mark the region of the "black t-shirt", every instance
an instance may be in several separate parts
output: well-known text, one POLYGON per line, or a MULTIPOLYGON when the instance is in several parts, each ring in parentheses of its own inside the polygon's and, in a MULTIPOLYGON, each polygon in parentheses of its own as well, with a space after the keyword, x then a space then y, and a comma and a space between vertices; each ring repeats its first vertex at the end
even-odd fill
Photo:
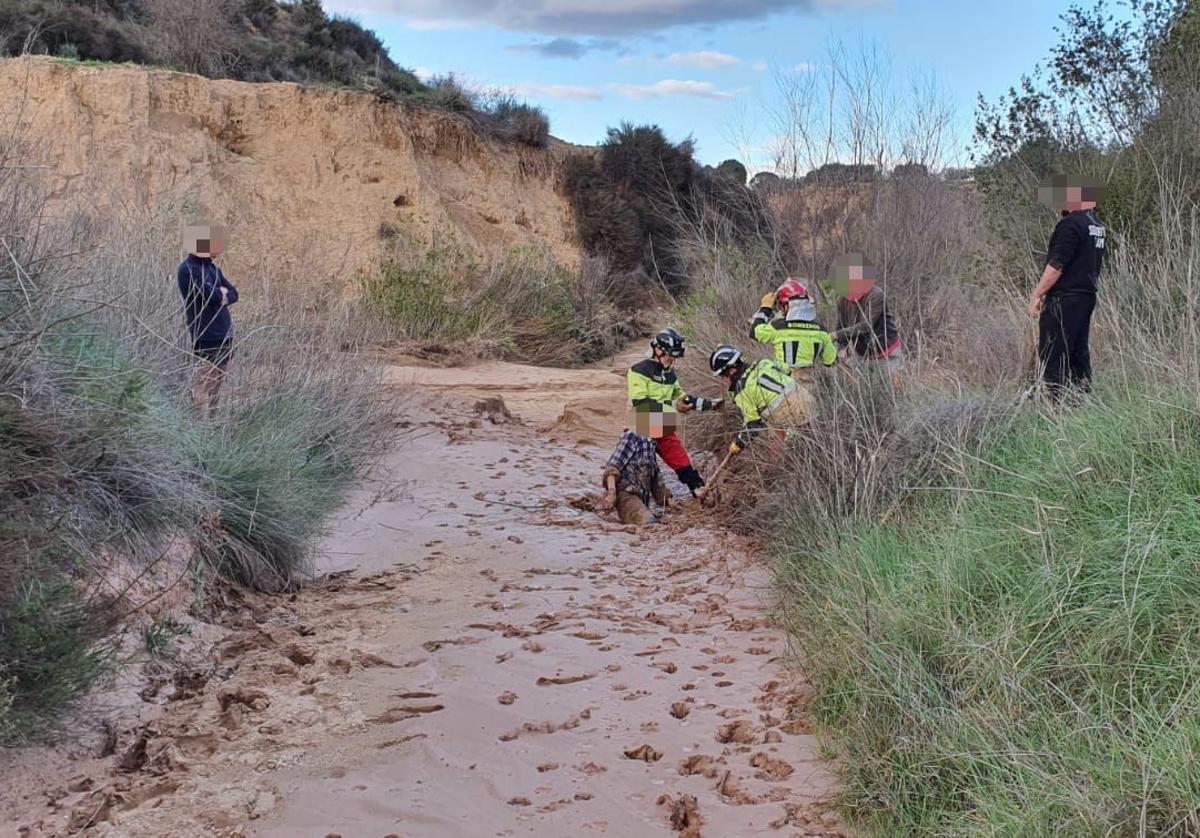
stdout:
POLYGON ((1050 239, 1047 257, 1048 265, 1062 270, 1062 276, 1048 292, 1048 296, 1082 293, 1096 294, 1098 287, 1098 280, 1102 265, 1105 245, 1105 229, 1099 220, 1094 209, 1073 211, 1059 221, 1050 239))

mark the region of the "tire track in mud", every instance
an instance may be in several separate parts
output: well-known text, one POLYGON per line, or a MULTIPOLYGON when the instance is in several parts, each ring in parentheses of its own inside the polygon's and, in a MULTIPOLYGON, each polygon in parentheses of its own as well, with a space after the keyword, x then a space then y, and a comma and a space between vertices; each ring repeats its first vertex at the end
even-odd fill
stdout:
MULTIPOLYGON (((384 465, 387 491, 364 490, 328 540, 329 574, 288 599, 237 594, 225 621, 230 630, 206 666, 178 675, 146 699, 164 705, 157 720, 122 732, 107 770, 68 778, 23 835, 58 835, 83 829, 96 835, 439 836, 577 835, 657 836, 841 835, 842 827, 828 805, 835 783, 811 733, 803 679, 783 664, 787 640, 763 617, 769 582, 748 540, 706 527, 703 512, 681 503, 664 524, 635 531, 570 507, 569 497, 594 485, 620 410, 620 380, 603 370, 578 373, 613 405, 567 408, 559 422, 539 432, 540 415, 526 409, 527 423, 512 422, 492 404, 482 419, 469 417, 473 393, 464 385, 411 412, 409 439, 384 465)), ((487 390, 525 405, 541 371, 512 368, 516 381, 490 371, 487 390)))

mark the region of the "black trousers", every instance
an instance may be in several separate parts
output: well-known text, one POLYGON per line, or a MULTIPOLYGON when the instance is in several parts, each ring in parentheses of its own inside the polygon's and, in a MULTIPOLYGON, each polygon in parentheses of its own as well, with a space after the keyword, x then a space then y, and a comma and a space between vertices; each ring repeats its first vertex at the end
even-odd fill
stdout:
POLYGON ((1043 379, 1052 398, 1058 398, 1066 386, 1076 387, 1085 391, 1089 389, 1092 375, 1089 342, 1091 320, 1096 304, 1096 296, 1092 294, 1072 294, 1046 297, 1039 322, 1039 356, 1043 379))

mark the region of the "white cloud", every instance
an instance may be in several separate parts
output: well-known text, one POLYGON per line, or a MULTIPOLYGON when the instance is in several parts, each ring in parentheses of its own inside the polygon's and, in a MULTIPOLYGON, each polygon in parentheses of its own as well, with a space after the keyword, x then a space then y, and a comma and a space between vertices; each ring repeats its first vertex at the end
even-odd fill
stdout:
POLYGON ((611 89, 629 98, 639 100, 643 99, 673 97, 692 97, 723 101, 735 99, 735 93, 718 89, 712 82, 667 79, 647 85, 616 84, 610 85, 611 89))
POLYGON ((677 66, 689 66, 712 70, 722 69, 732 67, 741 63, 740 59, 732 55, 714 51, 700 51, 696 52, 685 52, 675 53, 667 57, 666 62, 677 66))
POLYGON ((507 89, 517 96, 534 99, 539 98, 551 98, 572 101, 596 101, 603 98, 603 92, 591 87, 530 82, 513 85, 507 89))
POLYGON ((421 66, 418 66, 413 68, 412 72, 421 82, 426 83, 438 74, 437 72, 429 68, 421 66))
POLYGON ((418 18, 407 21, 406 26, 409 30, 434 32, 441 31, 451 31, 468 29, 472 27, 471 21, 452 19, 432 19, 418 18))
POLYGON ((816 72, 821 68, 818 64, 807 62, 801 62, 792 67, 792 71, 799 73, 809 73, 816 72))
POLYGON ((553 35, 643 35, 679 26, 714 24, 732 21, 761 20, 780 13, 821 9, 890 5, 892 0, 518 0, 350 0, 326 0, 326 8, 345 14, 392 14, 411 19, 410 28, 427 31, 458 27, 500 27, 508 30, 553 35))
POLYGON ((760 59, 753 62, 752 69, 758 72, 766 72, 769 68, 768 62, 760 59))

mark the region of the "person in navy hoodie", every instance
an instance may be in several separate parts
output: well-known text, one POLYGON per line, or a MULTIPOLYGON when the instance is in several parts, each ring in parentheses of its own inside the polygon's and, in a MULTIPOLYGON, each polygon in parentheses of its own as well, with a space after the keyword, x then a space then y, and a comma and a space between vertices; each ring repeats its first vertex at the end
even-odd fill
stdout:
POLYGON ((201 363, 192 389, 193 402, 201 416, 211 416, 217 406, 220 391, 233 349, 233 328, 229 307, 238 301, 238 291, 214 262, 225 250, 227 236, 223 228, 210 225, 189 226, 185 233, 185 246, 189 253, 177 270, 177 282, 183 301, 184 313, 193 352, 201 363))

